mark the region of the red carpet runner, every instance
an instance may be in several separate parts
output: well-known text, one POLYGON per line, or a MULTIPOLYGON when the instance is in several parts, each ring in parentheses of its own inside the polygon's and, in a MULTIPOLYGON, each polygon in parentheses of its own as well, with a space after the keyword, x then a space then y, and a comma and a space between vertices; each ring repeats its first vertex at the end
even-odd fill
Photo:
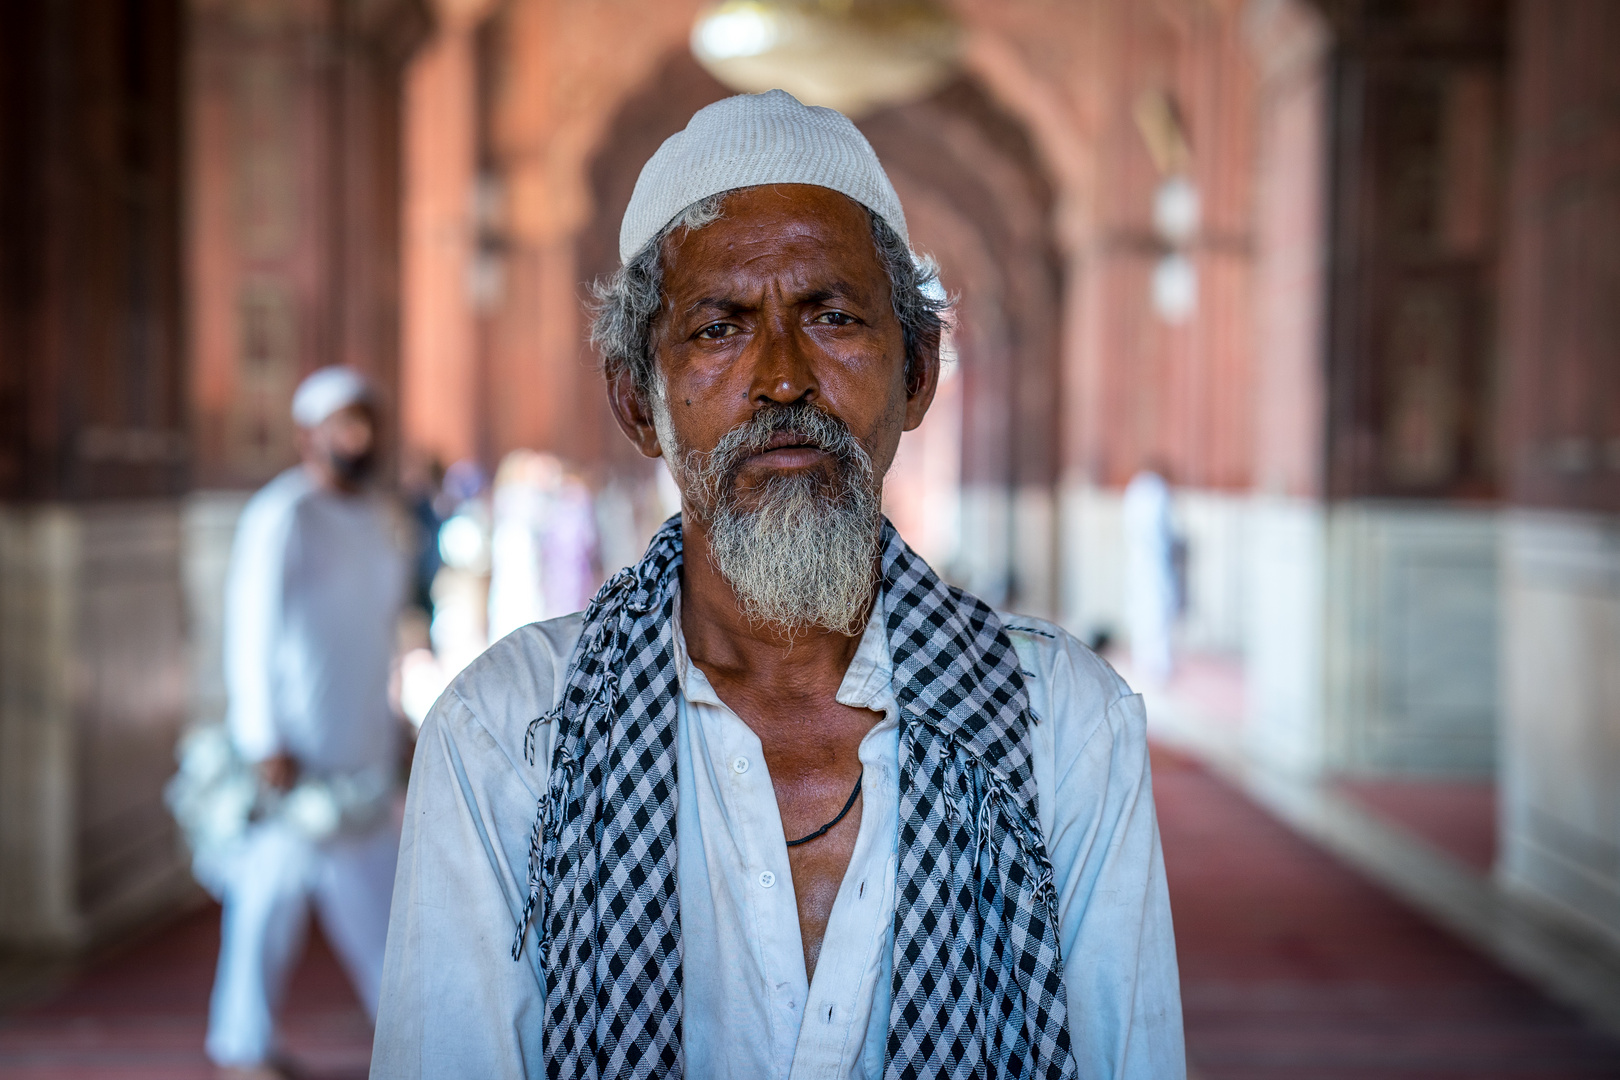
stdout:
POLYGON ((1154 758, 1154 780, 1177 932, 1190 1062, 1201 1080, 1587 1080, 1620 1078, 1620 1041, 1603 1036, 1299 837, 1186 759, 1159 751, 1154 758))
MULTIPOLYGON (((215 1073, 202 1052, 208 999, 218 948, 218 909, 210 907, 127 951, 97 965, 55 1000, 0 1020, 0 1078, 7 1080, 209 1080, 215 1073)), ((288 991, 284 1028, 289 1054, 309 1080, 364 1080, 372 1045, 370 1025, 335 958, 312 925, 309 947, 288 991)))

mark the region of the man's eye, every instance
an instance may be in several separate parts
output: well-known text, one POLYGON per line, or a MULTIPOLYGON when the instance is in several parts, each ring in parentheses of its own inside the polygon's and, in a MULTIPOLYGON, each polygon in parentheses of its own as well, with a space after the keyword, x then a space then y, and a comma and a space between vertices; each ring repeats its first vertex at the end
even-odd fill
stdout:
POLYGON ((857 321, 854 317, 846 313, 838 311, 830 311, 818 315, 814 321, 825 325, 844 326, 853 324, 857 321))
POLYGON ((714 323, 701 328, 695 335, 700 338, 715 340, 730 336, 736 331, 736 327, 727 323, 714 323))

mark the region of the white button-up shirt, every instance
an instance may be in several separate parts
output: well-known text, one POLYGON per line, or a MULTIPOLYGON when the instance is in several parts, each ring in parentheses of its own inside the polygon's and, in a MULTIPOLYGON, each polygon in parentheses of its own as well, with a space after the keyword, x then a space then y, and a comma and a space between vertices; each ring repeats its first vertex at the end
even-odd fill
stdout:
MULTIPOLYGON (((791 873, 774 790, 758 737, 720 698, 686 654, 677 616, 676 657, 679 669, 677 869, 683 949, 683 1044, 690 1078, 877 1078, 883 1076, 890 1000, 898 834, 898 716, 880 602, 837 693, 838 702, 883 714, 858 747, 864 771, 862 815, 855 849, 833 907, 812 983, 807 979, 791 873)), ((532 930, 520 962, 507 953, 526 890, 529 834, 550 753, 552 728, 544 728, 534 768, 521 755, 527 723, 550 708, 581 625, 574 616, 524 628, 491 648, 442 698, 423 726, 413 771, 389 936, 372 1074, 376 1078, 542 1077, 543 996, 532 930)), ((1167 893, 1151 796, 1141 700, 1099 659, 1054 625, 1021 617, 1006 617, 1039 721, 1031 735, 1040 819, 1054 867, 1072 1041, 1082 1077, 1176 1080, 1185 1076, 1178 983, 1167 893)))

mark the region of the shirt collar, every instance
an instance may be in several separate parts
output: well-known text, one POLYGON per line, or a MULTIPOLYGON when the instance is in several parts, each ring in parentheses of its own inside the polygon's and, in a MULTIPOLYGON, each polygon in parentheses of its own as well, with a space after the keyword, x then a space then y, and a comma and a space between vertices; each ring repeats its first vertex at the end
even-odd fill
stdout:
MULTIPOLYGON (((835 697, 840 704, 887 713, 892 712, 895 700, 892 684, 893 665, 886 631, 885 592, 880 589, 874 601, 873 608, 859 643, 835 697)), ((688 702, 719 706, 724 705, 700 667, 690 661, 681 622, 681 589, 678 580, 674 589, 673 607, 675 660, 682 694, 688 702)))

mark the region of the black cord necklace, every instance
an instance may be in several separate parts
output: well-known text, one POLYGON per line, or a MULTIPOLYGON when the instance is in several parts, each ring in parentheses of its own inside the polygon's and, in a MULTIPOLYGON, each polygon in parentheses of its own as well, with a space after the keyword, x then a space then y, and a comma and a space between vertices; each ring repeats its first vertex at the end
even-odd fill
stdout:
POLYGON ((786 846, 791 847, 798 846, 819 838, 841 822, 850 811, 860 794, 864 772, 864 766, 860 775, 848 800, 841 811, 829 822, 813 832, 799 839, 786 842, 786 846))

